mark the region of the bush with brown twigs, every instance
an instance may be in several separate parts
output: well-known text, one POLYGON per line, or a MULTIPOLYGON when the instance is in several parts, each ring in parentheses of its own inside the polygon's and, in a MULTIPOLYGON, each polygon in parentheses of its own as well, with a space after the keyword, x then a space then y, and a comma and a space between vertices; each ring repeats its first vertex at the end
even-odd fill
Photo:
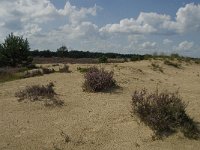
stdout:
POLYGON ((102 91, 107 90, 116 86, 116 82, 113 78, 113 74, 115 73, 106 71, 103 69, 99 69, 96 67, 92 67, 90 68, 89 68, 87 72, 86 72, 84 76, 85 80, 83 86, 83 90, 85 91, 94 92, 98 92, 102 91))
POLYGON ((156 92, 152 93, 147 93, 147 89, 145 89, 141 91, 135 91, 132 97, 132 103, 133 113, 137 115, 140 119, 143 122, 151 128, 154 132, 157 137, 161 137, 172 134, 173 133, 179 130, 180 131, 188 138, 197 139, 200 137, 200 132, 198 128, 197 123, 192 120, 186 113, 186 105, 178 94, 178 92, 173 93, 163 92, 159 93, 158 90, 156 92))
POLYGON ((42 86, 38 85, 28 86, 23 90, 15 93, 15 96, 18 97, 18 101, 22 101, 26 99, 30 100, 31 101, 44 101, 46 107, 47 106, 61 106, 65 103, 64 102, 56 97, 57 94, 56 93, 53 88, 54 84, 52 83, 50 83, 45 86, 43 84, 42 86))

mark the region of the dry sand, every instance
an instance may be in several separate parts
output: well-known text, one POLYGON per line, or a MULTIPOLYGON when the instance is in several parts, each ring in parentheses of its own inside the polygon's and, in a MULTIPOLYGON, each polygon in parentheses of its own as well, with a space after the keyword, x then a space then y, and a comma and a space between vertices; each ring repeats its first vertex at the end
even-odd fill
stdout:
POLYGON ((87 93, 82 91, 83 75, 75 69, 78 67, 91 66, 89 65, 74 64, 70 66, 71 73, 58 73, 14 81, 0 84, 0 149, 3 150, 89 150, 133 150, 137 149, 156 150, 169 150, 173 149, 190 150, 200 150, 200 140, 190 140, 185 138, 180 132, 162 140, 152 140, 153 132, 146 126, 138 120, 135 116, 131 117, 131 96, 134 90, 145 88, 152 91, 157 87, 161 90, 166 89, 169 91, 174 91, 178 89, 185 102, 188 102, 187 113, 196 121, 200 121, 200 66, 196 64, 183 65, 184 69, 178 69, 165 65, 161 62, 157 62, 163 66, 164 73, 157 71, 153 71, 150 65, 151 61, 142 61, 140 62, 130 62, 119 64, 110 64, 98 65, 110 70, 114 71, 117 82, 121 88, 116 90, 105 93, 87 93), (62 108, 49 108, 44 106, 42 102, 18 102, 15 96, 15 92, 18 91, 28 85, 39 84, 46 84, 51 81, 55 83, 55 90, 59 95, 60 99, 64 100, 65 104, 62 108))

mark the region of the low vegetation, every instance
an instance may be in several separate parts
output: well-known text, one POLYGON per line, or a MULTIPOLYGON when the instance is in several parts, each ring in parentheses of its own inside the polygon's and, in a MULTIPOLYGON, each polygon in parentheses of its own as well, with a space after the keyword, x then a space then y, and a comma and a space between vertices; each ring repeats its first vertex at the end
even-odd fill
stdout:
POLYGON ((161 137, 169 135, 180 130, 185 136, 189 138, 198 139, 200 136, 200 132, 198 129, 197 125, 186 113, 186 105, 182 100, 178 93, 178 92, 173 93, 163 92, 159 93, 158 90, 153 93, 148 93, 146 89, 145 89, 141 91, 135 91, 132 97, 132 103, 133 113, 137 115, 141 120, 142 121, 152 129, 157 137, 161 137))
POLYGON ((65 64, 62 68, 59 68, 59 72, 62 73, 69 73, 70 71, 69 70, 69 66, 65 64))
POLYGON ((113 78, 113 74, 115 73, 106 71, 103 69, 99 69, 96 67, 91 67, 85 74, 84 76, 85 80, 83 86, 83 90, 85 91, 94 92, 98 92, 107 90, 116 86, 116 82, 113 78))
POLYGON ((99 63, 108 63, 108 58, 107 57, 103 55, 104 56, 102 56, 98 59, 99 61, 99 63))
POLYGON ((19 73, 14 73, 4 70, 6 71, 0 71, 0 83, 5 82, 16 80, 21 78, 21 74, 19 73))
POLYGON ((164 63, 165 65, 172 66, 179 69, 182 68, 181 64, 167 60, 165 60, 164 63))
POLYGON ((37 101, 44 101, 45 106, 61 106, 65 103, 64 102, 56 97, 57 95, 53 88, 54 86, 54 84, 52 83, 50 83, 45 86, 43 84, 42 86, 38 85, 28 86, 23 90, 15 93, 15 95, 18 99, 18 101, 22 101, 26 99, 32 101, 32 102, 37 101))
POLYGON ((86 73, 89 69, 90 68, 78 67, 77 66, 77 71, 79 71, 81 73, 86 73))
POLYGON ((43 75, 43 72, 39 69, 32 69, 34 70, 25 71, 24 76, 23 74, 23 78, 28 78, 32 77, 41 76, 43 75))
POLYGON ((55 71, 52 67, 52 69, 48 68, 44 68, 43 66, 42 70, 43 74, 48 74, 55 73, 55 71))
POLYGON ((155 71, 159 71, 163 73, 164 72, 162 67, 158 64, 154 63, 151 64, 153 70, 155 71))

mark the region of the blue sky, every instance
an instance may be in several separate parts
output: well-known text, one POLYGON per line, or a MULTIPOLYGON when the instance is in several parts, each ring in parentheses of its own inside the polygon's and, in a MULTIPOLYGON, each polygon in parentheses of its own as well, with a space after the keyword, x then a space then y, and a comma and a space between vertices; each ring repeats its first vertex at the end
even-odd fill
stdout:
POLYGON ((196 57, 200 57, 200 45, 199 41, 200 37, 200 0, 178 0, 174 1, 158 0, 68 0, 12 0, 0 0, 0 42, 2 42, 8 34, 12 32, 17 35, 22 35, 28 39, 32 49, 45 49, 56 50, 60 45, 65 45, 70 49, 75 49, 87 51, 113 52, 122 53, 135 53, 139 54, 152 53, 156 52, 169 54, 172 53, 177 53, 188 56, 196 57))

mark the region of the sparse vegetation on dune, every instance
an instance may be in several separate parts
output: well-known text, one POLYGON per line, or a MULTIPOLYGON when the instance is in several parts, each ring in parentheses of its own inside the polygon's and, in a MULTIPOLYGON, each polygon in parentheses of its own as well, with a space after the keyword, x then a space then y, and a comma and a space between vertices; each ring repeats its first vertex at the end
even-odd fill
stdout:
POLYGON ((113 74, 115 73, 111 72, 105 71, 103 68, 99 69, 96 67, 91 67, 85 74, 84 76, 85 80, 83 86, 83 90, 85 91, 94 92, 98 92, 107 90, 116 86, 116 82, 113 78, 113 74))
POLYGON ((164 72, 162 67, 158 64, 154 63, 151 63, 152 69, 155 71, 159 71, 163 73, 164 72))
POLYGON ((186 105, 182 100, 178 93, 179 92, 171 93, 167 92, 163 92, 159 93, 157 89, 154 93, 148 93, 146 89, 144 89, 140 91, 135 91, 132 97, 132 102, 133 114, 135 114, 147 125, 154 131, 156 136, 158 137, 162 137, 168 135, 169 135, 180 130, 186 137, 194 139, 198 139, 200 136, 200 132, 196 123, 187 115, 186 110, 186 105))
POLYGON ((81 73, 86 73, 89 69, 90 68, 78 67, 77 66, 77 71, 79 71, 81 73))
POLYGON ((65 64, 62 68, 59 68, 59 72, 62 73, 69 73, 70 71, 69 70, 69 66, 65 64))
POLYGON ((47 106, 61 106, 63 105, 63 101, 62 101, 55 96, 57 95, 53 88, 54 86, 53 82, 48 84, 46 86, 42 85, 43 86, 38 85, 28 86, 23 90, 15 93, 15 95, 18 99, 19 97, 18 101, 22 101, 26 99, 30 100, 31 101, 44 101, 46 107, 47 106))
POLYGON ((165 65, 172 66, 179 69, 182 68, 181 64, 179 63, 174 62, 167 60, 165 60, 164 63, 165 65))

